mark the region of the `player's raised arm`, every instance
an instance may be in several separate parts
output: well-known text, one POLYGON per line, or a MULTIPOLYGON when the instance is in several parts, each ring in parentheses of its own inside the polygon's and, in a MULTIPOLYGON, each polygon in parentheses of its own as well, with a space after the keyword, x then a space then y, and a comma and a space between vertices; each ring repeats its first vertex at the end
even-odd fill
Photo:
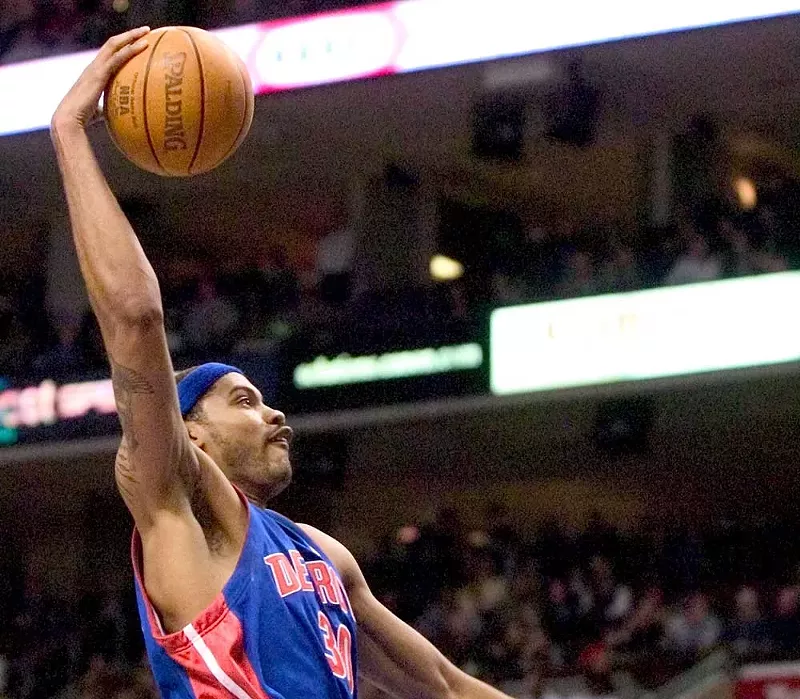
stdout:
POLYGON ((147 47, 146 26, 109 39, 57 108, 51 123, 51 135, 56 151, 80 265, 93 310, 97 316, 111 366, 114 389, 124 437, 116 462, 116 477, 119 488, 140 529, 144 532, 159 511, 188 511, 188 496, 197 472, 197 463, 182 420, 163 324, 162 302, 156 276, 96 161, 85 129, 97 111, 99 99, 108 80, 127 60, 147 47))

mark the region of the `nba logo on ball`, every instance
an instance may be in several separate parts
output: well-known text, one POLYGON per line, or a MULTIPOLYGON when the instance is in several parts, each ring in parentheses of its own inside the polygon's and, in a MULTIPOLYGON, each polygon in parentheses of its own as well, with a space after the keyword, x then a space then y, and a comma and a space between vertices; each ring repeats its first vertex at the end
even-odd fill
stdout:
POLYGON ((122 85, 119 87, 118 106, 119 114, 124 115, 130 113, 131 89, 129 85, 122 85))
POLYGON ((235 152, 246 136, 252 123, 254 104, 252 85, 246 67, 239 57, 219 39, 204 30, 192 27, 168 27, 152 31, 146 36, 149 47, 125 64, 106 88, 104 110, 108 130, 115 144, 137 166, 159 175, 176 177, 200 174, 212 170, 235 152))
POLYGON ((138 77, 138 73, 134 73, 131 84, 123 84, 118 81, 114 82, 112 91, 107 91, 105 97, 106 102, 105 107, 106 115, 106 119, 112 119, 117 121, 123 118, 133 122, 133 128, 139 128, 137 114, 134 110, 135 100, 135 90, 138 77))

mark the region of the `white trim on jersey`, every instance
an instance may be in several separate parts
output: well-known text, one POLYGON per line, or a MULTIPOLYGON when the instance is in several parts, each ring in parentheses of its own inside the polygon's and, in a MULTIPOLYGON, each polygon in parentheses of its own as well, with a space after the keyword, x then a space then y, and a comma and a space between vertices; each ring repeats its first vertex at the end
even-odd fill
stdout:
POLYGON ((238 699, 254 699, 243 689, 228 675, 224 671, 203 639, 198 633, 191 623, 182 629, 184 633, 190 641, 215 678, 219 681, 222 686, 238 699))

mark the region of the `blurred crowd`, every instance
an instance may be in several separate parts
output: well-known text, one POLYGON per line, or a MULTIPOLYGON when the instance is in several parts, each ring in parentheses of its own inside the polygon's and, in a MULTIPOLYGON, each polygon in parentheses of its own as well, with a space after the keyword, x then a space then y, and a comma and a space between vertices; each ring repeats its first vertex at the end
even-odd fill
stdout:
POLYGON ((621 235, 611 227, 596 224, 558 227, 555 231, 534 226, 526 231, 524 239, 514 252, 498 262, 493 270, 490 302, 496 304, 568 298, 714 280, 796 269, 799 264, 796 212, 765 204, 754 213, 715 217, 709 224, 687 220, 674 227, 641 229, 633 235, 621 235))
POLYGON ((796 658, 800 644, 800 549, 793 535, 798 523, 777 522, 744 528, 727 521, 701 531, 677 527, 665 530, 654 525, 623 534, 596 515, 583 532, 570 532, 555 522, 544 525, 533 540, 524 541, 508 523, 508 511, 495 505, 488 510, 485 527, 470 531, 460 525, 456 512, 447 510, 427 526, 407 526, 386 542, 365 569, 381 599, 435 643, 461 667, 517 696, 536 697, 553 691, 555 678, 572 678, 567 692, 593 696, 618 696, 625 686, 651 691, 717 649, 726 647, 735 662, 796 658))
POLYGON ((360 0, 214 0, 59 0, 1 0, 0 5, 0 64, 29 60, 98 47, 110 36, 145 23, 151 26, 186 25, 212 28, 340 9, 366 3, 360 0))
MULTIPOLYGON (((596 515, 582 531, 571 531, 555 522, 545 523, 533 538, 523 538, 509 522, 509 513, 500 505, 489 506, 484 527, 466 528, 455 511, 445 509, 425 524, 413 523, 387 535, 361 562, 369 582, 381 601, 426 636, 460 667, 518 697, 618 697, 656 688, 718 649, 724 649, 733 663, 797 658, 800 641, 800 546, 798 521, 771 521, 745 527, 727 521, 698 531, 677 527, 664 529, 650 524, 624 534, 596 515)), ((28 591, 7 614, 11 620, 0 637, 0 674, 7 699, 148 699, 156 697, 143 655, 131 586, 131 595, 89 593, 73 607, 28 591)))
MULTIPOLYGON (((299 269, 278 244, 259 257, 244 254, 220 266, 210 259, 151 255, 162 286, 169 343, 176 365, 192 363, 213 356, 236 358, 244 354, 268 356, 278 364, 283 357, 291 366, 293 349, 302 346, 307 351, 375 351, 374 343, 413 338, 421 343, 460 340, 479 324, 488 309, 506 304, 549 300, 800 269, 800 216, 793 209, 800 198, 790 191, 749 211, 716 217, 711 224, 688 220, 672 228, 644 229, 624 237, 611 228, 594 225, 560 225, 550 229, 536 226, 524 227, 511 246, 483 246, 487 257, 466 268, 463 277, 456 280, 390 289, 354 289, 353 276, 357 243, 348 230, 334 230, 316 242, 316 263, 313 269, 299 269)), ((107 370, 97 322, 89 311, 82 317, 55 317, 44 310, 44 278, 35 275, 0 286, 0 362, 6 376, 65 379, 107 370)))

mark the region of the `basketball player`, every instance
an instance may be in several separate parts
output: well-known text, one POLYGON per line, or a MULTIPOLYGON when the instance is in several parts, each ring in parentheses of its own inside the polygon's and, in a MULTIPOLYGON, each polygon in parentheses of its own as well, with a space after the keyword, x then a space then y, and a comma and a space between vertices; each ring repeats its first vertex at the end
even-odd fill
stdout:
POLYGON ((132 550, 140 615, 149 661, 164 698, 238 699, 355 697, 358 678, 395 697, 412 699, 501 698, 506 696, 460 671, 421 636, 387 610, 372 595, 353 556, 342 544, 310 526, 292 523, 264 505, 290 482, 289 448, 292 436, 283 414, 263 404, 260 392, 234 367, 211 363, 174 376, 165 336, 159 286, 153 270, 98 166, 86 131, 105 85, 122 64, 147 46, 145 27, 110 38, 61 102, 52 119, 51 129, 81 268, 109 358, 123 435, 115 465, 116 484, 136 523, 132 550))

